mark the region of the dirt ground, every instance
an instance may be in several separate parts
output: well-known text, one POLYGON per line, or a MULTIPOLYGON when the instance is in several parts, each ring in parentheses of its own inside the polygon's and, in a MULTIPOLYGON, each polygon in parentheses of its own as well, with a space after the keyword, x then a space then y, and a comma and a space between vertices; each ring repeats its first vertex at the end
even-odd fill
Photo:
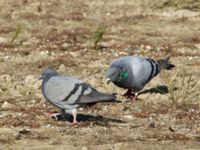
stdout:
POLYGON ((94 149, 98 150, 151 149, 200 149, 200 83, 199 79, 200 73, 200 12, 196 4, 193 8, 192 3, 179 5, 169 0, 152 1, 148 0, 75 0, 17 0, 0 0, 0 108, 0 149, 54 149, 87 150, 94 149), (68 121, 57 121, 47 117, 47 112, 60 111, 45 100, 41 93, 41 83, 38 79, 42 70, 50 65, 63 74, 77 76, 86 81, 99 90, 110 93, 114 92, 118 93, 118 99, 123 103, 109 104, 97 104, 92 107, 80 108, 78 119, 81 123, 77 126, 71 126, 72 117, 67 115, 68 121), (157 59, 171 54, 171 62, 177 66, 173 71, 165 71, 156 77, 141 91, 138 101, 133 103, 121 96, 125 91, 113 85, 106 85, 105 76, 109 64, 113 59, 128 55, 140 55, 157 59))

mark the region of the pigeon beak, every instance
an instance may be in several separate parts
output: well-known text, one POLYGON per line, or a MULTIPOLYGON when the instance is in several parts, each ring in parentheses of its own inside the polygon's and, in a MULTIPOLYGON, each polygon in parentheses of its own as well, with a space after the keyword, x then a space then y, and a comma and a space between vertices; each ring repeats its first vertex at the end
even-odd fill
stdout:
POLYGON ((105 83, 109 84, 111 82, 110 78, 105 79, 108 81, 105 83))

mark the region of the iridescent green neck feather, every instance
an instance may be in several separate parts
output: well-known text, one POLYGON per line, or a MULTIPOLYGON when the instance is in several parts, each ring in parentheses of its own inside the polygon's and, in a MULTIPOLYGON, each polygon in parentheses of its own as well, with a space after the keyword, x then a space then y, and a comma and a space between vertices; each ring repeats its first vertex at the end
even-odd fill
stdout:
POLYGON ((122 81, 129 79, 128 78, 128 70, 126 69, 122 69, 120 73, 120 77, 119 80, 122 81))

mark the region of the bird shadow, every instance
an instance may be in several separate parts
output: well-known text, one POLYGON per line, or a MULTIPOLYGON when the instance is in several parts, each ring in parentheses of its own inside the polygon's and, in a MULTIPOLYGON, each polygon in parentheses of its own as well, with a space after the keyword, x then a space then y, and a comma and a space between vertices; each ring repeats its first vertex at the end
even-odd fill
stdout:
MULTIPOLYGON (((165 94, 169 93, 169 90, 167 86, 163 85, 159 86, 153 88, 147 89, 143 91, 141 91, 138 95, 149 93, 154 93, 165 94)), ((179 88, 174 87, 173 91, 174 90, 177 90, 179 88)))
MULTIPOLYGON (((108 123, 127 123, 124 121, 119 119, 107 118, 100 115, 96 116, 83 114, 78 114, 77 117, 77 121, 80 122, 91 122, 95 124, 105 126, 103 125, 108 125, 108 123)), ((73 120, 73 116, 70 114, 60 114, 57 116, 57 120, 60 121, 67 121, 72 122, 73 120)))

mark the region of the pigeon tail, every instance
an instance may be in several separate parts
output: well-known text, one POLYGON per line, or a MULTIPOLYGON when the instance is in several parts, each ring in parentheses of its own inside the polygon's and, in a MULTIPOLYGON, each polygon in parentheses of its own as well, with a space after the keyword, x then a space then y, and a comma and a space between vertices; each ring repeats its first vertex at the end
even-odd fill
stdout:
POLYGON ((102 102, 117 102, 116 99, 116 94, 109 94, 103 93, 99 93, 99 97, 98 98, 99 100, 97 101, 102 102))
POLYGON ((175 65, 170 63, 169 62, 170 56, 167 57, 163 59, 157 60, 159 66, 162 71, 162 69, 169 70, 170 70, 175 67, 175 65))
POLYGON ((80 97, 80 101, 77 103, 82 104, 91 103, 106 102, 120 102, 116 100, 116 94, 108 94, 95 91, 92 91, 89 95, 85 95, 80 97))

